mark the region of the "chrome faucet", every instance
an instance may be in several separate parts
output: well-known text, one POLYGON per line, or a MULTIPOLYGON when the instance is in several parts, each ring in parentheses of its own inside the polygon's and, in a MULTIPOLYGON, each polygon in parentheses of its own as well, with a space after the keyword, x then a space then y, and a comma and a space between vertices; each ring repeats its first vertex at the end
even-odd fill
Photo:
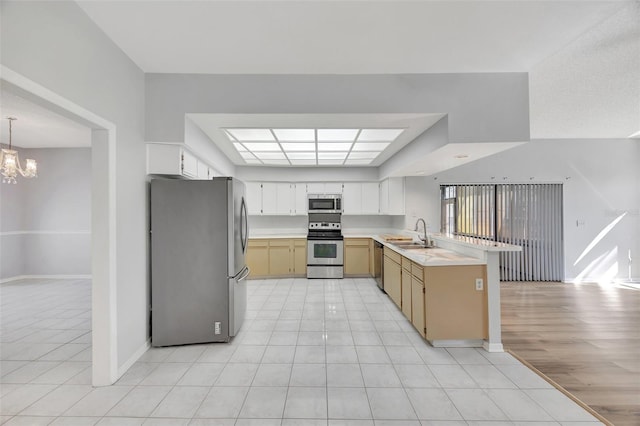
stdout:
POLYGON ((429 241, 428 241, 426 224, 425 220, 423 218, 419 218, 416 223, 415 227, 415 231, 418 231, 418 225, 420 221, 422 222, 424 231, 424 238, 420 237, 421 241, 426 245, 424 246, 429 246, 429 241))

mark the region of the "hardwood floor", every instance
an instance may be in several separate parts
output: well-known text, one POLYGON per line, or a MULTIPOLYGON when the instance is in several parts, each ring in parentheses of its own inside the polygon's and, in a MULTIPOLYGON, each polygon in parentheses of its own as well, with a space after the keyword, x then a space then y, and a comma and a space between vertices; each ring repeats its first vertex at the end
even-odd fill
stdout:
POLYGON ((596 284, 536 283, 512 283, 506 282, 501 284, 502 334, 504 346, 532 365, 616 426, 640 425, 640 291, 616 286, 603 286, 596 284))

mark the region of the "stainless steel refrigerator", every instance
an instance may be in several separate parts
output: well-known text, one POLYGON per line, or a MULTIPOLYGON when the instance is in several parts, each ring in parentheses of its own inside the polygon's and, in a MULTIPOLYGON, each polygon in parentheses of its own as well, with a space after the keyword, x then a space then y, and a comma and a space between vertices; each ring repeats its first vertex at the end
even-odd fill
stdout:
POLYGON ((247 207, 245 201, 245 185, 237 179, 222 177, 204 181, 152 179, 151 186, 151 346, 166 346, 210 342, 226 342, 238 332, 245 316, 247 296, 245 279, 249 273, 245 260, 248 238, 247 207))

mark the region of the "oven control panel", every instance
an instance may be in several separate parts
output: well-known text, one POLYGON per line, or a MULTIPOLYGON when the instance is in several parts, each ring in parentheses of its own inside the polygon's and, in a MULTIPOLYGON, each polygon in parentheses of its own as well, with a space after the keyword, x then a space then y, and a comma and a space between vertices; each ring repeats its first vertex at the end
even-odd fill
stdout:
POLYGON ((309 223, 309 229, 312 230, 340 230, 341 228, 341 223, 337 222, 313 222, 309 223))

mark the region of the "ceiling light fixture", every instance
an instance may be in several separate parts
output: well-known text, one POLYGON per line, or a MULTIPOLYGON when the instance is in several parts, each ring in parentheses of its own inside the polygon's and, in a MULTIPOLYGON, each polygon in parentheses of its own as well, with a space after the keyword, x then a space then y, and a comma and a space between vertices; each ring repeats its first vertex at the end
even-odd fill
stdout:
POLYGON ((358 128, 222 128, 222 130, 246 164, 320 165, 369 165, 393 143, 405 129, 391 128, 366 129, 358 128))
POLYGON ((30 178, 37 177, 37 162, 33 159, 27 159, 24 170, 21 166, 17 151, 12 149, 12 122, 18 119, 14 117, 6 117, 9 121, 9 149, 2 149, 0 153, 0 168, 3 178, 2 182, 16 184, 16 178, 18 171, 24 178, 30 178))

